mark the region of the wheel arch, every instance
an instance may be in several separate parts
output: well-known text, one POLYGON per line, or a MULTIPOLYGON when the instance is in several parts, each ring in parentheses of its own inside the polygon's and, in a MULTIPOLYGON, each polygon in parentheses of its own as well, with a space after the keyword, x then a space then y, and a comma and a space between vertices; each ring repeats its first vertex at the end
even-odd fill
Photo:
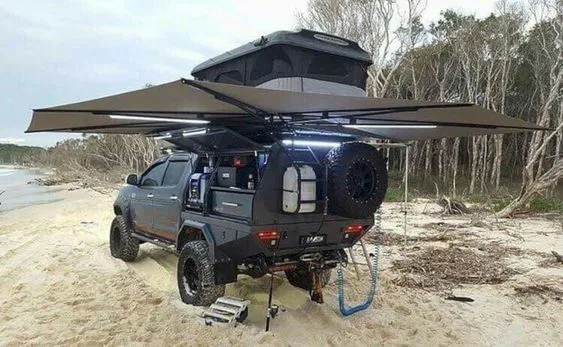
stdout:
POLYGON ((114 213, 116 216, 119 215, 123 215, 123 211, 121 207, 121 206, 118 205, 114 205, 113 207, 114 213))
POLYGON ((208 255, 211 261, 213 262, 215 258, 215 249, 216 243, 208 224, 190 220, 185 220, 182 224, 179 232, 176 239, 176 248, 177 252, 180 252, 185 244, 188 242, 196 240, 205 240, 208 245, 208 255))

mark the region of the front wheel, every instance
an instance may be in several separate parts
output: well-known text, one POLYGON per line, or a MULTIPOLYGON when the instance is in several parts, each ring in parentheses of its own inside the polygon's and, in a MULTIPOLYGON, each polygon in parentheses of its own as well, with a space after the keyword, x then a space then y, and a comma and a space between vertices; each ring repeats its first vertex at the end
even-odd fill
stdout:
POLYGON ((113 257, 121 259, 127 262, 131 262, 134 261, 138 254, 139 250, 139 241, 131 236, 128 224, 123 215, 117 215, 112 222, 110 230, 110 250, 113 257))
POLYGON ((215 300, 224 295, 225 291, 225 285, 215 285, 214 278, 214 269, 208 257, 208 246, 206 241, 192 241, 185 244, 180 253, 177 271, 177 278, 180 296, 184 303, 199 306, 207 306, 215 302, 215 300))

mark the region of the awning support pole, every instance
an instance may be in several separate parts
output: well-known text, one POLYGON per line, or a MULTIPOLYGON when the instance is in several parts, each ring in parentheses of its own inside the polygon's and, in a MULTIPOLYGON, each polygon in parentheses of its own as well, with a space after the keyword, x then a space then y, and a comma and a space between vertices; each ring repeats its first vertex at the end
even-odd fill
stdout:
POLYGON ((365 245, 364 239, 362 238, 361 237, 360 242, 364 255, 365 259, 371 274, 374 274, 374 271, 372 262, 370 261, 369 254, 365 245))
POLYGON ((358 281, 361 278, 358 266, 354 256, 352 247, 351 247, 347 250, 349 250, 350 257, 356 273, 358 281))
POLYGON ((404 247, 407 247, 407 228, 408 206, 408 185, 409 163, 409 146, 408 144, 405 148, 405 162, 404 185, 404 238, 404 247))

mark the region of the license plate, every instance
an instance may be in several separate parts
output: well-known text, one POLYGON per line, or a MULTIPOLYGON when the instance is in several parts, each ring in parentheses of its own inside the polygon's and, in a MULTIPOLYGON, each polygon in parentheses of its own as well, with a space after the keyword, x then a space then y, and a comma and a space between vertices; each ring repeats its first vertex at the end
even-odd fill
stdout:
POLYGON ((301 236, 300 239, 300 244, 320 244, 325 242, 326 240, 326 235, 310 235, 306 236, 301 236))

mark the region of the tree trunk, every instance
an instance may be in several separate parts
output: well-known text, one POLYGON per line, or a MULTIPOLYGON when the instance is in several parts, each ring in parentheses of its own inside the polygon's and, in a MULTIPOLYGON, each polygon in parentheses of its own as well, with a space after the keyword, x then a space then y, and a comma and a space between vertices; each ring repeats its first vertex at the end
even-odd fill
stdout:
POLYGON ((557 160, 553 167, 547 171, 540 177, 529 185, 528 189, 524 190, 518 198, 514 200, 496 215, 500 217, 509 217, 523 208, 531 199, 545 191, 547 189, 556 184, 563 176, 563 160, 557 160))
POLYGON ((458 171, 459 153, 460 138, 455 138, 453 148, 453 161, 452 166, 453 170, 452 175, 452 198, 456 198, 457 193, 456 188, 456 180, 458 171))
POLYGON ((503 155, 502 153, 503 141, 503 135, 494 135, 495 153, 495 157, 494 157, 492 173, 491 178, 491 183, 494 184, 495 191, 499 191, 501 172, 502 159, 503 155))
POLYGON ((471 174, 469 192, 470 194, 474 194, 475 190, 475 186, 477 178, 478 171, 479 157, 479 144, 480 142, 478 137, 472 137, 472 148, 471 155, 472 153, 471 162, 471 174))

